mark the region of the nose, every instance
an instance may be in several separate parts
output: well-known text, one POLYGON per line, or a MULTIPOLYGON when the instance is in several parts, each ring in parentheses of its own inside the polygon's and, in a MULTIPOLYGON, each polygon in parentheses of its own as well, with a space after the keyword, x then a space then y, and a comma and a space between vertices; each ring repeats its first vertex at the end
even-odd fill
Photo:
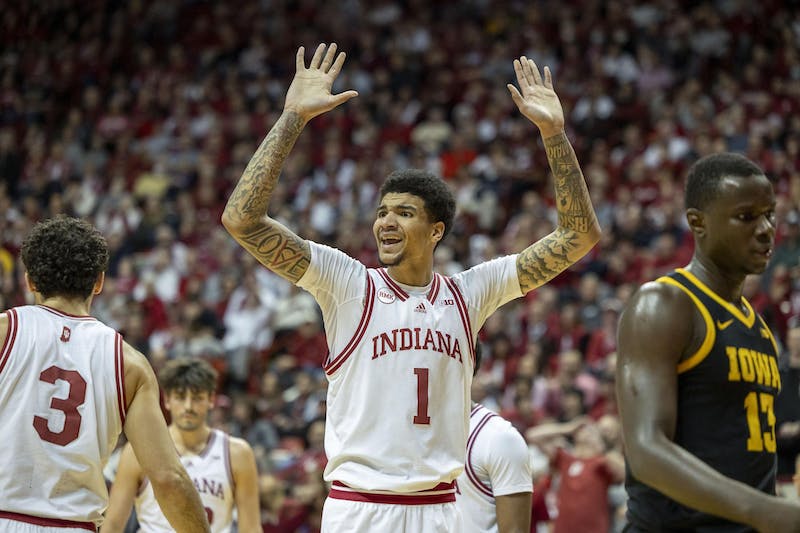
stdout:
POLYGON ((756 233, 759 238, 765 238, 773 241, 775 235, 776 229, 774 221, 769 215, 763 215, 759 217, 758 223, 756 227, 756 233))

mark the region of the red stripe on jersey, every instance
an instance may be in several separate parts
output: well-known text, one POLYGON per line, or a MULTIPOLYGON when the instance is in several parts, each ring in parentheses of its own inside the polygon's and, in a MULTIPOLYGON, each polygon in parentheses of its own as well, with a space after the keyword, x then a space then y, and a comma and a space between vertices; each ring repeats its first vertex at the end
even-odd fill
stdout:
POLYGON ((434 273, 433 283, 430 290, 428 294, 428 300, 432 303, 434 303, 439 292, 441 283, 439 274, 434 273))
POLYGON ((367 286, 364 309, 358 326, 354 334, 342 352, 323 366, 323 368, 328 375, 333 374, 345 361, 350 356, 362 339, 366 331, 374 308, 375 292, 375 284, 367 271, 367 286))
POLYGON ((445 278, 446 283, 455 298, 457 307, 469 342, 469 352, 474 369, 475 361, 475 355, 472 331, 471 326, 471 322, 469 317, 468 310, 463 297, 460 291, 453 280, 450 278, 445 278))
POLYGON ((123 350, 122 337, 118 332, 115 336, 115 377, 117 393, 118 406, 121 424, 124 426, 126 415, 126 396, 124 384, 124 367, 123 350))
POLYGON ((374 503, 408 505, 420 505, 446 503, 455 501, 455 482, 441 483, 431 489, 416 492, 404 493, 386 491, 376 492, 366 492, 353 489, 338 481, 333 481, 329 497, 336 499, 374 503))
POLYGON ((96 318, 88 315, 74 315, 70 314, 49 306, 43 305, 38 305, 38 307, 60 317, 64 317, 72 319, 83 320, 96 321, 96 318))
POLYGON ((376 270, 382 276, 384 280, 387 284, 397 295, 400 300, 403 301, 407 300, 409 296, 388 274, 384 268, 376 270))
POLYGON ((480 432, 490 419, 497 415, 490 412, 484 415, 484 416, 471 433, 468 439, 467 448, 467 459, 465 469, 468 479, 470 480, 477 490, 490 497, 493 497, 493 493, 492 489, 481 482, 474 470, 471 460, 472 449, 477 438, 480 432))
POLYGON ((8 320, 8 329, 6 338, 2 347, 0 350, 0 373, 2 373, 12 350, 17 333, 19 320, 15 309, 11 309, 7 311, 8 320))
POLYGON ((79 522, 61 519, 33 516, 10 512, 0 511, 0 518, 42 526, 62 528, 79 528, 94 532, 98 530, 93 522, 79 522))

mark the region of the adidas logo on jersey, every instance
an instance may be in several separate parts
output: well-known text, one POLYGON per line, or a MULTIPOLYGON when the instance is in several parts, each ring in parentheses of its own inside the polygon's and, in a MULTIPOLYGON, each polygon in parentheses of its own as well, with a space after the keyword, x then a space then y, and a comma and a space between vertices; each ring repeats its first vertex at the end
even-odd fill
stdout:
POLYGON ((415 308, 414 310, 415 312, 426 313, 426 309, 423 303, 421 301, 415 308))

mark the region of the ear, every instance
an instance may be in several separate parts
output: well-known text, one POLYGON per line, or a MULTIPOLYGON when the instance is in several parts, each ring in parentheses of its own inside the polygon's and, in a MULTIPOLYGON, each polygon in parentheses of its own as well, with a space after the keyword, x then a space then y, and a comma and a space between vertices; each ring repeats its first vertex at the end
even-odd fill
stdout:
POLYGON ((696 237, 704 237, 706 233, 706 226, 704 213, 696 208, 689 208, 686 212, 686 218, 689 228, 696 237))
POLYGON ((99 275, 97 280, 96 280, 94 285, 92 294, 97 295, 101 293, 104 285, 105 276, 104 272, 99 275))
POLYGON ((26 271, 24 275, 26 283, 27 289, 28 287, 29 292, 33 293, 38 292, 34 283, 30 278, 27 271, 26 271))
POLYGON ((445 224, 440 221, 433 224, 432 228, 432 232, 431 236, 433 241, 437 243, 442 240, 444 236, 445 224))

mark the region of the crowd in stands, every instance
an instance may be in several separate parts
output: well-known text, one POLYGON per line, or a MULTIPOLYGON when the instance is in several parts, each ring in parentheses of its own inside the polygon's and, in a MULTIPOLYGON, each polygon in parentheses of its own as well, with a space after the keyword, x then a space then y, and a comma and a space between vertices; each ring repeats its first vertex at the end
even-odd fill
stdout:
MULTIPOLYGON (((443 176, 457 195, 459 210, 454 231, 436 250, 436 270, 450 274, 500 254, 514 253, 552 230, 555 214, 550 172, 536 129, 518 113, 504 85, 513 81, 512 59, 523 54, 550 68, 568 118, 568 131, 585 174, 603 231, 602 240, 584 260, 549 284, 498 310, 480 332, 485 361, 475 380, 474 398, 509 419, 523 433, 540 424, 584 419, 602 438, 597 455, 621 450, 614 393, 615 331, 619 311, 639 284, 688 262, 694 249, 683 218, 682 182, 687 167, 701 155, 724 150, 742 152, 762 166, 778 191, 778 243, 769 271, 746 284, 746 295, 769 322, 782 346, 800 317, 800 10, 796 3, 775 1, 579 0, 405 0, 100 1, 11 2, 0 12, 0 308, 29 303, 18 253, 24 235, 35 221, 61 213, 89 218, 109 240, 111 259, 104 292, 94 300, 93 314, 116 329, 156 367, 181 354, 209 358, 223 375, 212 425, 246 438, 256 450, 260 470, 265 531, 315 531, 326 492, 322 479, 326 379, 319 366, 328 351, 314 299, 257 264, 234 243, 219 223, 224 203, 250 157, 282 109, 282 97, 293 74, 296 47, 335 41, 349 57, 334 90, 357 89, 361 96, 311 122, 288 161, 271 204, 271 213, 304 237, 340 248, 369 265, 377 265, 371 226, 380 182, 395 167, 425 167, 443 176)), ((532 443, 537 469, 535 518, 543 523, 558 517, 558 468, 532 443)), ((624 496, 612 500, 618 528, 624 496)))

